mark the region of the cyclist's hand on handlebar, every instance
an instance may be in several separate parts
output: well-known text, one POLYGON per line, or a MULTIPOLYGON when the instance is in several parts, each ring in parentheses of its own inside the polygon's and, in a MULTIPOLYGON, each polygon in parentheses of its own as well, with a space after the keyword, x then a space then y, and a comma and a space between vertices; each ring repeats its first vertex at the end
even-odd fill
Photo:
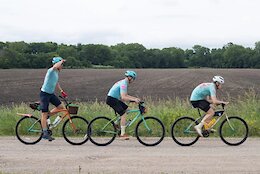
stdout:
POLYGON ((226 105, 230 103, 228 102, 223 102, 222 104, 226 105))
POLYGON ((134 101, 138 104, 139 104, 141 100, 138 98, 137 97, 134 101))
POLYGON ((62 97, 66 98, 68 96, 66 92, 65 91, 61 91, 61 93, 62 97))
POLYGON ((216 104, 216 106, 219 105, 226 105, 230 103, 228 102, 221 101, 220 103, 216 104))

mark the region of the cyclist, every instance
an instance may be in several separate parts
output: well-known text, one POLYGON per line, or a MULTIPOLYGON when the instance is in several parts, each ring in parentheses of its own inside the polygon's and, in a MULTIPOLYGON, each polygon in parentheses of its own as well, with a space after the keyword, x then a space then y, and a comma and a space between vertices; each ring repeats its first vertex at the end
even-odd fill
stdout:
POLYGON ((55 87, 59 89, 63 97, 66 97, 67 95, 62 89, 58 82, 59 74, 65 61, 63 58, 59 57, 54 57, 52 60, 53 67, 49 68, 45 76, 44 82, 41 89, 40 96, 41 111, 42 111, 41 123, 43 131, 43 135, 42 138, 50 141, 54 140, 48 132, 47 127, 47 119, 48 115, 54 115, 60 109, 64 109, 64 108, 57 96, 54 94, 55 90, 55 87), (56 107, 49 112, 49 103, 53 104, 56 107))
POLYGON ((213 78, 213 82, 211 83, 203 83, 197 86, 192 92, 190 99, 190 101, 194 108, 199 108, 205 112, 206 112, 206 114, 199 124, 194 127, 198 134, 202 137, 202 127, 205 125, 203 124, 208 124, 211 120, 215 112, 212 106, 210 105, 213 104, 217 105, 220 104, 228 104, 228 102, 221 101, 216 98, 216 90, 222 88, 222 84, 224 84, 224 78, 220 76, 214 76, 213 78))
POLYGON ((139 98, 128 95, 127 91, 128 89, 128 85, 132 83, 136 78, 137 76, 136 72, 132 71, 126 71, 125 74, 125 78, 115 83, 109 91, 107 95, 108 95, 107 98, 106 103, 116 111, 121 117, 121 122, 120 120, 121 128, 121 133, 120 137, 125 140, 129 140, 129 136, 125 133, 126 125, 126 111, 128 107, 124 102, 129 101, 133 101, 137 103, 141 102, 139 98))

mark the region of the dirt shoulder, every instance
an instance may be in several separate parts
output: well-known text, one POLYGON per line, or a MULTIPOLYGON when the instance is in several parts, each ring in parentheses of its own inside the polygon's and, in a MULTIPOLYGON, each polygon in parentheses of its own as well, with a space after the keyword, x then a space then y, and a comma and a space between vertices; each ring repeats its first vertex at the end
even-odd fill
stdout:
POLYGON ((181 147, 174 143, 172 139, 167 138, 159 145, 155 147, 146 147, 140 144, 134 137, 130 141, 115 140, 111 145, 104 147, 99 147, 92 144, 88 141, 86 144, 79 146, 73 146, 67 143, 64 139, 60 138, 52 142, 42 141, 35 145, 25 145, 21 143, 14 137, 0 137, 0 173, 17 173, 21 174, 38 173, 42 174, 45 173, 100 173, 163 173, 186 174, 195 173, 193 174, 209 173, 216 174, 220 173, 231 174, 229 173, 240 174, 245 173, 256 174, 260 174, 260 138, 249 138, 244 144, 237 147, 231 147, 226 145, 219 139, 201 139, 194 145, 190 147, 181 147))

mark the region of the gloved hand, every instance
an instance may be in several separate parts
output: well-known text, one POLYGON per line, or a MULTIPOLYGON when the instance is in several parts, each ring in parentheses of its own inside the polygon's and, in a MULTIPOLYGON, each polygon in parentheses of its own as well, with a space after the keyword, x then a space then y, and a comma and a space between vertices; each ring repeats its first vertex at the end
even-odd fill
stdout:
POLYGON ((61 91, 61 93, 62 97, 66 98, 68 96, 66 92, 65 91, 61 91))

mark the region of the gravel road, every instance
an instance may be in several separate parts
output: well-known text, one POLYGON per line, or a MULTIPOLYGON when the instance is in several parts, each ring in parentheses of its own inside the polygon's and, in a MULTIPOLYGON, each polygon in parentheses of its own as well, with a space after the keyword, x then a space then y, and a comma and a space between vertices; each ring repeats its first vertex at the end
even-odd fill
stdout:
POLYGON ((93 145, 89 140, 86 144, 79 146, 73 146, 69 144, 62 138, 57 138, 54 142, 42 141, 35 145, 25 145, 21 143, 14 137, 0 137, 0 174, 13 173, 24 174, 37 173, 41 174, 64 173, 70 174, 97 173, 148 173, 154 173, 193 174, 240 174, 245 173, 256 174, 260 174, 260 138, 250 138, 243 144, 237 147, 226 146, 219 138, 201 139, 194 145, 190 147, 183 147, 179 146, 170 138, 165 138, 163 142, 159 145, 154 147, 146 147, 142 145, 133 137, 128 141, 124 141, 117 139, 111 144, 105 147, 100 147, 93 145))

